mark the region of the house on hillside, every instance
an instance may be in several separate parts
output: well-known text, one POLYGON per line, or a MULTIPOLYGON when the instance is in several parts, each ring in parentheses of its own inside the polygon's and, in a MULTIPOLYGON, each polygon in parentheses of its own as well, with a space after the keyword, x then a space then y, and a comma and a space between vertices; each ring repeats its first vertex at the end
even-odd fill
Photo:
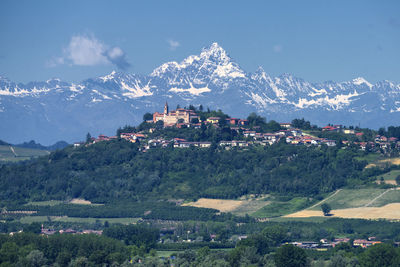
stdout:
POLYGON ((187 109, 179 108, 173 111, 169 111, 168 103, 166 102, 165 106, 164 107, 164 112, 162 113, 157 112, 153 113, 153 123, 155 123, 158 121, 163 121, 165 127, 176 125, 178 123, 182 123, 189 124, 196 119, 198 119, 197 120, 196 124, 199 120, 199 116, 198 116, 195 111, 187 109))
POLYGON ((290 131, 289 129, 290 133, 294 136, 302 136, 302 131, 299 129, 290 129, 290 131))
POLYGON ((123 139, 130 142, 135 143, 144 139, 147 138, 147 135, 140 133, 121 133, 120 135, 121 139, 123 139))
POLYGON ((243 133, 245 137, 255 137, 256 135, 256 131, 244 131, 243 133))
POLYGON ((248 120, 244 119, 240 119, 238 123, 238 125, 244 126, 248 125, 248 120))
POLYGON ((353 129, 342 129, 342 132, 345 134, 355 134, 355 130, 353 129))
POLYGON ((216 124, 218 124, 221 119, 220 117, 210 117, 205 120, 209 123, 216 124))
POLYGON ((336 146, 336 141, 334 140, 321 140, 321 144, 324 144, 331 147, 334 146, 336 146))
POLYGON ((292 127, 291 123, 279 123, 281 128, 285 128, 288 129, 292 127))
POLYGON ((230 125, 238 125, 240 120, 241 119, 235 118, 228 118, 227 121, 228 121, 230 125))
POLYGON ((333 126, 332 126, 326 126, 322 128, 322 131, 339 132, 340 130, 341 129, 333 126))
POLYGON ((359 239, 355 239, 353 242, 353 246, 359 246, 363 248, 366 248, 371 246, 377 244, 381 243, 381 241, 371 240, 359 239))

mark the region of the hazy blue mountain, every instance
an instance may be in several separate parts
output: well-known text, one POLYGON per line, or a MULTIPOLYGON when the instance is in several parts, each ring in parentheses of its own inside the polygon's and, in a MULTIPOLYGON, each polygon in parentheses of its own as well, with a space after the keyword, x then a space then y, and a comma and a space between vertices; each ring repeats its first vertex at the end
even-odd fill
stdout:
POLYGON ((31 82, 27 84, 17 84, 0 76, 0 138, 8 142, 15 143, 33 139, 41 143, 49 144, 61 139, 70 142, 84 140, 87 132, 96 135, 101 133, 109 135, 115 134, 115 129, 126 124, 138 124, 145 112, 161 111, 166 100, 173 110, 177 105, 202 104, 206 107, 221 109, 232 116, 243 117, 254 111, 270 119, 281 121, 289 121, 297 117, 303 117, 319 125, 330 123, 377 128, 382 126, 399 125, 400 119, 400 85, 384 80, 373 85, 361 77, 345 82, 334 82, 312 83, 285 73, 278 77, 271 77, 261 67, 254 73, 247 73, 215 42, 197 55, 189 56, 181 62, 169 62, 161 65, 147 76, 113 72, 105 76, 85 80, 79 83, 64 82, 58 79, 53 79, 43 82, 31 82))
POLYGON ((62 149, 68 146, 69 145, 67 142, 63 141, 59 141, 52 145, 48 146, 41 145, 40 143, 37 143, 33 140, 32 140, 28 142, 22 142, 24 143, 13 145, 17 147, 36 149, 43 150, 48 150, 53 151, 58 149, 62 149))

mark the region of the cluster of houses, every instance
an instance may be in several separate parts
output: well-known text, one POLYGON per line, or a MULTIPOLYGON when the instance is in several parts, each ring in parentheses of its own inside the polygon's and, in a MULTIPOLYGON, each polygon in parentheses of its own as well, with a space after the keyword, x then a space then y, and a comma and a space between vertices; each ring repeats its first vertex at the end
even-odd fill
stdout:
MULTIPOLYGON (((336 238, 332 241, 330 241, 326 239, 321 239, 320 242, 309 241, 293 242, 289 243, 291 244, 301 248, 308 249, 313 249, 321 251, 325 251, 331 248, 333 248, 341 243, 346 243, 350 242, 350 238, 336 238)), ((353 240, 353 247, 359 247, 366 248, 376 244, 383 243, 380 241, 376 240, 376 237, 370 237, 367 239, 357 239, 353 240)))
MULTIPOLYGON (((320 145, 335 146, 336 144, 335 140, 330 140, 323 138, 319 138, 307 135, 298 129, 287 129, 272 133, 261 133, 241 127, 235 127, 237 131, 243 134, 243 140, 238 140, 220 141, 217 145, 228 148, 235 147, 247 147, 253 145, 271 145, 278 142, 283 139, 289 144, 298 145, 320 145)), ((121 133, 119 137, 133 143, 140 142, 144 151, 151 148, 160 147, 166 147, 171 144, 176 148, 182 148, 195 147, 206 148, 210 147, 212 143, 208 141, 196 142, 190 141, 180 138, 175 138, 168 140, 164 138, 160 137, 153 139, 149 139, 147 133, 121 133)), ((93 138, 93 143, 112 140, 116 139, 116 137, 109 137, 101 135, 97 138, 93 138)), ((76 143, 75 146, 81 145, 83 143, 76 143)))
MULTIPOLYGON (((247 147, 253 145, 271 145, 282 140, 289 144, 296 145, 304 145, 309 146, 314 145, 318 146, 322 145, 331 146, 337 146, 336 141, 325 138, 319 138, 308 134, 299 129, 293 128, 291 123, 280 123, 281 130, 273 133, 262 133, 255 127, 249 129, 247 120, 236 118, 226 118, 226 123, 232 130, 236 131, 242 135, 242 140, 234 140, 220 141, 218 145, 227 149, 234 147, 247 147)), ((119 137, 100 135, 96 138, 91 139, 91 144, 106 141, 114 140, 120 138, 135 143, 140 142, 142 151, 157 147, 166 147, 171 144, 177 148, 183 148, 194 147, 207 148, 211 146, 211 142, 194 142, 178 138, 167 140, 161 137, 153 139, 148 139, 148 133, 152 133, 156 129, 152 128, 148 132, 130 133, 121 133, 119 137)), ((200 128, 202 124, 211 124, 218 128, 222 119, 219 117, 210 117, 202 121, 197 113, 194 110, 179 108, 170 112, 167 102, 164 107, 164 113, 154 112, 152 120, 147 121, 152 123, 163 122, 163 127, 175 127, 180 128, 187 127, 200 128)), ((373 148, 378 147, 384 149, 395 146, 400 149, 400 142, 397 138, 393 137, 388 138, 384 136, 377 135, 374 141, 366 142, 353 142, 353 144, 359 145, 362 150, 366 150, 368 147, 373 148)), ((364 136, 362 132, 357 132, 353 129, 346 128, 341 125, 329 125, 322 128, 323 132, 339 132, 360 137, 364 136)), ((81 142, 73 144, 78 147, 86 143, 81 142)), ((351 141, 342 141, 343 145, 349 145, 351 141)))
MULTIPOLYGON (((359 145, 362 150, 366 150, 367 147, 373 148, 378 147, 382 149, 387 149, 393 146, 399 148, 400 148, 400 142, 398 138, 394 137, 388 137, 381 135, 376 135, 374 140, 373 141, 365 142, 354 142, 354 144, 359 145)), ((322 131, 333 132, 348 134, 352 134, 358 137, 361 137, 365 134, 362 132, 357 132, 353 129, 345 128, 342 127, 342 125, 329 125, 322 128, 322 131)), ((346 145, 350 143, 349 141, 342 141, 344 145, 346 145)))
POLYGON ((91 234, 102 235, 103 231, 101 230, 96 230, 88 229, 80 231, 76 231, 76 230, 70 228, 66 229, 56 230, 48 228, 44 228, 43 224, 42 223, 41 231, 41 235, 52 235, 57 233, 62 234, 91 234))
MULTIPOLYGON (((289 123, 282 123, 281 126, 282 130, 272 133, 263 133, 240 126, 236 127, 231 127, 231 129, 243 134, 243 140, 237 140, 221 141, 217 144, 228 149, 231 147, 248 147, 252 145, 271 145, 284 139, 286 143, 294 145, 304 145, 309 146, 313 145, 320 146, 318 145, 336 146, 336 141, 324 138, 320 138, 306 134, 302 130, 294 128, 293 129, 289 123)), ((148 133, 142 132, 136 133, 121 133, 119 137, 115 136, 108 137, 104 135, 100 135, 96 138, 92 138, 91 143, 95 143, 114 140, 120 138, 134 143, 139 142, 142 146, 142 151, 146 151, 148 149, 159 147, 166 147, 171 144, 176 148, 182 148, 195 147, 206 148, 210 147, 212 143, 208 141, 196 142, 190 141, 180 138, 173 138, 168 140, 162 137, 151 139, 148 138, 148 133)), ((394 146, 400 148, 400 141, 394 137, 388 138, 384 136, 377 135, 374 141, 366 142, 354 142, 354 144, 359 145, 362 150, 364 150, 368 147, 373 148, 378 147, 384 149, 394 146)), ((74 146, 79 146, 85 144, 84 142, 74 143, 74 146)), ((343 145, 349 145, 350 141, 342 140, 343 145)), ((211 117, 209 121, 220 119, 211 117)), ((328 129, 338 129, 327 125, 328 129)), ((238 122, 244 120, 234 119, 238 122)), ((150 129, 151 134, 155 129, 150 129)))
MULTIPOLYGON (((252 138, 256 141, 261 141, 260 145, 261 144, 267 144, 271 145, 279 141, 283 138, 285 139, 286 143, 296 145, 319 145, 324 144, 330 146, 336 146, 336 140, 331 140, 324 138, 320 138, 308 135, 304 133, 299 129, 292 128, 288 128, 274 133, 259 133, 255 131, 243 131, 244 136, 252 138)), ((283 124, 286 125, 291 125, 289 124, 283 124)))

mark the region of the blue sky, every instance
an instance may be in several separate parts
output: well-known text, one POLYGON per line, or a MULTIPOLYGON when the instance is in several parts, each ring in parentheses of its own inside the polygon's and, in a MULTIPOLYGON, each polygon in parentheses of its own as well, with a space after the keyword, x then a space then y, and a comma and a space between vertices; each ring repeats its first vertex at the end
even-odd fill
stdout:
POLYGON ((77 81, 106 74, 116 69, 132 73, 147 74, 166 61, 179 61, 192 54, 199 54, 202 48, 217 41, 245 71, 254 72, 260 65, 272 76, 289 73, 312 82, 331 80, 343 81, 362 76, 371 82, 390 80, 400 84, 400 1, 325 1, 321 0, 313 1, 166 1, 35 1, 1 0, 0 5, 0 75, 5 76, 16 82, 38 81, 56 77, 69 81, 77 81))

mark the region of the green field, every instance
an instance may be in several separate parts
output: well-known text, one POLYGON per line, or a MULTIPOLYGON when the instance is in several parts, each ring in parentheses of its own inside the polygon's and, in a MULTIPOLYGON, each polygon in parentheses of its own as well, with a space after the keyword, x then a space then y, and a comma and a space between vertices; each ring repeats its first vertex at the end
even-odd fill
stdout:
POLYGON ((374 201, 370 206, 377 207, 383 206, 390 203, 400 203, 400 190, 391 190, 386 193, 379 198, 374 201))
POLYGON ((99 222, 103 223, 106 221, 110 222, 108 223, 113 223, 130 224, 135 223, 141 218, 87 218, 69 217, 65 216, 61 217, 55 216, 25 216, 20 219, 20 222, 29 224, 35 222, 49 222, 49 217, 51 221, 64 222, 86 223, 94 223, 99 222))
MULTIPOLYGON (((339 192, 331 198, 324 202, 330 205, 332 209, 341 209, 361 207, 365 206, 369 203, 374 199, 386 191, 386 189, 369 188, 371 189, 344 189, 339 192)), ((393 196, 389 192, 384 195, 369 205, 370 206, 375 206, 378 202, 380 206, 390 203, 395 202, 400 202, 400 193, 393 192, 393 196), (384 198, 388 194, 390 194, 388 198, 384 198)), ((310 209, 313 210, 321 210, 320 204, 310 209)))
POLYGON ((0 163, 1 161, 10 162, 15 162, 24 160, 28 160, 32 158, 47 155, 49 154, 49 151, 43 150, 24 148, 7 146, 1 145, 0 148, 0 163))
POLYGON ((244 202, 244 203, 234 210, 231 213, 238 216, 244 216, 247 214, 253 214, 262 208, 270 203, 269 201, 259 200, 252 200, 250 201, 244 202))
POLYGON ((269 204, 263 207, 250 215, 253 217, 258 218, 266 218, 282 216, 288 214, 298 211, 305 208, 310 204, 307 198, 303 197, 298 197, 285 201, 273 201, 269 204))
POLYGON ((380 180, 381 176, 384 180, 395 180, 396 177, 400 175, 400 170, 393 170, 389 172, 378 176, 375 178, 378 180, 380 180))
POLYGON ((366 160, 368 163, 372 163, 377 161, 381 159, 381 156, 378 154, 372 153, 370 153, 365 156, 360 157, 356 157, 354 158, 360 161, 366 160))

